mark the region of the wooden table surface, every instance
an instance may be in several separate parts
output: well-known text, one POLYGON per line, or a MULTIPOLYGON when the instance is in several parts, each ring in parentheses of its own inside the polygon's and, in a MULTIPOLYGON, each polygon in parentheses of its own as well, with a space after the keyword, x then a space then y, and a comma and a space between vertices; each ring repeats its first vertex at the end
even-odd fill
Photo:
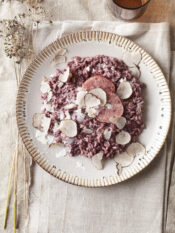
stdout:
POLYGON ((170 22, 171 26, 174 26, 175 28, 175 0, 151 0, 147 9, 144 15, 136 20, 136 21, 143 22, 159 22, 166 21, 170 22))
POLYGON ((152 23, 165 22, 165 21, 170 23, 171 28, 171 32, 172 38, 171 36, 172 44, 172 50, 175 50, 175 0, 151 0, 148 7, 146 11, 142 16, 135 20, 133 21, 138 22, 148 22, 152 23))

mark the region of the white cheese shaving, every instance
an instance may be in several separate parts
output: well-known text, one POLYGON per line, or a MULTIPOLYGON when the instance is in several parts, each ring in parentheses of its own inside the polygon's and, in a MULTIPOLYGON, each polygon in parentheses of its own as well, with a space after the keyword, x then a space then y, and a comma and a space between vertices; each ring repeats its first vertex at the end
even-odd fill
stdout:
POLYGON ((55 133, 59 130, 59 126, 57 122, 55 122, 53 129, 54 134, 55 133))
POLYGON ((47 143, 50 145, 55 143, 55 139, 54 136, 50 135, 47 135, 47 143))
POLYGON ((64 112, 62 111, 60 111, 60 115, 59 116, 60 120, 63 120, 64 118, 64 112))
POLYGON ((58 85, 59 89, 60 88, 64 85, 63 82, 59 82, 58 85))
POLYGON ((89 117, 94 118, 99 114, 99 110, 95 108, 91 108, 93 107, 89 108, 86 108, 86 111, 89 117))
POLYGON ((72 118, 72 119, 75 118, 76 120, 76 117, 78 122, 82 122, 84 120, 85 116, 84 112, 83 114, 81 110, 82 109, 78 109, 76 110, 75 110, 73 115, 72 118))
POLYGON ((62 143, 57 143, 59 144, 56 144, 57 153, 56 154, 56 158, 58 158, 66 156, 67 152, 67 150, 66 146, 62 143))
POLYGON ((107 104, 104 106, 108 109, 112 109, 112 105, 111 104, 107 104))
POLYGON ((90 67, 88 65, 86 68, 87 71, 90 71, 90 67))
POLYGON ((107 141, 108 140, 111 138, 112 133, 112 129, 111 128, 107 128, 105 129, 103 135, 104 133, 104 137, 107 141))
POLYGON ((47 101, 50 101, 53 95, 54 94, 50 91, 49 90, 47 97, 47 101))
POLYGON ((65 119, 69 119, 67 120, 71 119, 70 113, 67 111, 65 111, 65 119))
POLYGON ((66 82, 71 78, 72 74, 70 72, 70 68, 68 67, 66 71, 62 74, 59 75, 59 81, 63 82, 64 84, 66 82))
POLYGON ((68 104, 63 107, 66 109, 72 109, 76 107, 76 104, 72 103, 70 104, 68 104))
POLYGON ((36 130, 35 136, 37 140, 41 142, 43 144, 47 144, 47 139, 45 133, 38 130, 36 130))
POLYGON ((47 81, 46 83, 46 80, 42 80, 40 88, 41 93, 46 94, 44 93, 49 93, 50 89, 51 90, 49 85, 47 81))

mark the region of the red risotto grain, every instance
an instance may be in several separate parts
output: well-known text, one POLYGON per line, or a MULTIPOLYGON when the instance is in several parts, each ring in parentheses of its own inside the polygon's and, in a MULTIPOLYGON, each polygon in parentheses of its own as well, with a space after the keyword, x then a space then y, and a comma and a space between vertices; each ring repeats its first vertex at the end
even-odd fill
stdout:
MULTIPOLYGON (((143 121, 143 110, 144 100, 141 94, 145 85, 132 75, 128 68, 124 63, 124 62, 115 58, 102 55, 98 55, 93 57, 74 57, 66 64, 70 69, 72 76, 68 82, 63 84, 59 80, 59 75, 64 71, 57 69, 55 75, 47 79, 53 94, 51 99, 48 103, 52 106, 53 110, 49 111, 44 108, 45 115, 51 117, 51 123, 49 133, 55 137, 56 142, 62 142, 67 145, 71 156, 80 155, 80 154, 87 157, 91 157, 98 152, 103 152, 103 158, 112 158, 117 153, 123 152, 131 142, 135 142, 145 127, 143 121), (133 92, 131 97, 122 101, 124 109, 123 115, 126 119, 126 125, 122 130, 129 132, 131 136, 131 141, 126 145, 120 145, 116 143, 115 137, 121 130, 111 123, 104 123, 100 122, 95 118, 90 118, 86 113, 84 118, 80 123, 77 119, 73 110, 77 110, 77 106, 71 109, 65 111, 64 106, 73 102, 76 100, 77 91, 77 87, 81 87, 84 81, 95 75, 101 75, 113 82, 116 90, 119 85, 121 80, 129 81, 132 87, 133 92), (68 112, 71 118, 77 122, 78 133, 76 137, 71 139, 62 134, 60 130, 56 132, 53 131, 53 127, 56 121, 59 125, 60 119, 60 112, 65 117, 66 111, 68 112), (111 139, 107 140, 104 137, 104 130, 110 127, 112 131, 111 139), (90 129, 94 131, 88 134, 85 129, 90 129)), ((42 100, 47 102, 47 94, 41 95, 42 100)), ((85 109, 81 111, 85 113, 85 109)))

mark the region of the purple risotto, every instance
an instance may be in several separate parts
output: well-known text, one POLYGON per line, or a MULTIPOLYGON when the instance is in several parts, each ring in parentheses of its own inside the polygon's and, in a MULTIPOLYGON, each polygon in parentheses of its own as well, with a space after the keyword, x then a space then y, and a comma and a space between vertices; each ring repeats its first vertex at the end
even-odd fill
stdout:
POLYGON ((66 146, 68 154, 72 156, 78 155, 82 155, 87 157, 91 157, 101 152, 103 158, 112 158, 117 154, 123 152, 132 143, 137 141, 139 136, 145 127, 143 120, 143 112, 144 100, 142 96, 142 91, 145 85, 138 80, 132 73, 124 62, 115 58, 102 55, 98 55, 93 57, 74 57, 67 63, 67 67, 63 70, 57 69, 54 75, 44 79, 41 84, 42 114, 35 114, 35 127, 45 133, 45 140, 49 145, 56 144, 60 144, 66 146), (38 118, 42 118, 42 123, 37 122, 38 118))

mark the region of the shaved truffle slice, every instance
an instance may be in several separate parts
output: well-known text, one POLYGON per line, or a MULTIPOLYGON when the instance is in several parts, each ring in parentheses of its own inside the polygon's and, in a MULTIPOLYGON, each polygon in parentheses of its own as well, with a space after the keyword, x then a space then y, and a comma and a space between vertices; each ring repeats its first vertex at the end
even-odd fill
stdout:
POLYGON ((127 167, 128 166, 133 162, 134 158, 135 157, 131 156, 126 152, 123 152, 119 154, 116 154, 114 157, 115 162, 119 163, 122 167, 127 167))
POLYGON ((94 76, 90 78, 85 81, 82 85, 83 89, 84 89, 88 91, 93 90, 91 89, 99 88, 103 89, 106 93, 110 93, 115 91, 115 87, 113 83, 109 80, 102 76, 94 76))
POLYGON ((49 130, 51 122, 51 118, 45 117, 44 115, 44 118, 42 120, 42 125, 43 131, 47 134, 49 130))
POLYGON ((66 57, 61 55, 57 55, 59 56, 54 56, 56 57, 52 60, 51 64, 54 66, 58 64, 65 63, 66 61, 66 57))
POLYGON ((132 66, 134 67, 130 67, 129 70, 131 71, 132 75, 136 77, 137 78, 139 78, 141 74, 141 73, 138 67, 136 66, 132 66))
POLYGON ((103 154, 104 153, 100 152, 96 154, 92 157, 92 163, 94 166, 95 167, 99 170, 102 170, 103 168, 102 160, 103 156, 103 154))
POLYGON ((81 108, 85 106, 85 95, 88 93, 85 91, 79 91, 77 94, 76 101, 77 105, 81 108))
POLYGON ((35 113, 33 116, 33 127, 39 129, 40 131, 44 130, 42 128, 42 121, 45 115, 41 113, 35 113))
POLYGON ((140 62, 142 58, 142 56, 140 52, 138 51, 134 51, 133 53, 132 51, 132 55, 133 63, 136 65, 138 65, 140 62))
POLYGON ((105 108, 102 109, 99 113, 97 117, 97 120, 101 122, 111 123, 110 118, 114 116, 120 117, 123 113, 124 110, 123 107, 122 103, 119 97, 114 93, 108 93, 108 100, 107 100, 110 105, 111 105, 111 109, 105 108))
POLYGON ((127 51, 125 51, 123 55, 123 60, 126 64, 128 67, 134 67, 134 66, 139 64, 142 58, 142 56, 140 52, 138 51, 131 52, 127 51))
POLYGON ((118 117, 114 116, 109 119, 111 123, 115 124, 119 129, 123 129, 126 123, 126 118, 124 117, 118 117))
POLYGON ((137 143, 133 143, 128 146, 126 150, 129 155, 135 157, 135 156, 144 155, 146 152, 146 150, 144 146, 140 143, 136 142, 137 143))
POLYGON ((104 106, 106 104, 106 100, 107 100, 106 94, 104 90, 100 88, 94 88, 96 89, 91 89, 93 90, 89 91, 89 93, 94 95, 99 99, 100 99, 102 105, 104 106))
POLYGON ((116 143, 122 145, 128 144, 129 143, 131 139, 131 135, 127 132, 123 130, 121 132, 117 134, 116 139, 116 143))
POLYGON ((61 122, 59 126, 60 131, 64 134, 69 137, 75 137, 77 134, 77 125, 75 121, 71 120, 65 120, 61 121, 61 122))
POLYGON ((120 83, 118 89, 117 87, 117 92, 118 96, 122 99, 127 99, 131 96, 133 91, 132 92, 132 88, 129 82, 128 81, 124 81, 120 83))
POLYGON ((121 164, 117 163, 116 164, 117 174, 120 176, 122 172, 122 168, 121 164))
POLYGON ((59 48, 56 53, 56 56, 65 55, 67 51, 66 48, 59 48))
POLYGON ((46 115, 39 113, 35 113, 33 116, 33 126, 41 131, 45 132, 46 134, 48 131, 50 126, 51 120, 50 118, 44 116, 46 115))
POLYGON ((134 65, 133 58, 132 57, 132 53, 128 51, 125 51, 123 54, 123 60, 128 67, 133 67, 134 65))
POLYGON ((64 48, 59 48, 61 49, 58 49, 55 56, 51 62, 53 66, 54 65, 61 63, 64 63, 66 61, 66 57, 62 55, 66 55, 64 54, 68 51, 64 48))
POLYGON ((87 95, 86 93, 85 99, 84 99, 86 107, 88 108, 95 107, 99 106, 101 102, 97 97, 93 95, 88 93, 87 95))

